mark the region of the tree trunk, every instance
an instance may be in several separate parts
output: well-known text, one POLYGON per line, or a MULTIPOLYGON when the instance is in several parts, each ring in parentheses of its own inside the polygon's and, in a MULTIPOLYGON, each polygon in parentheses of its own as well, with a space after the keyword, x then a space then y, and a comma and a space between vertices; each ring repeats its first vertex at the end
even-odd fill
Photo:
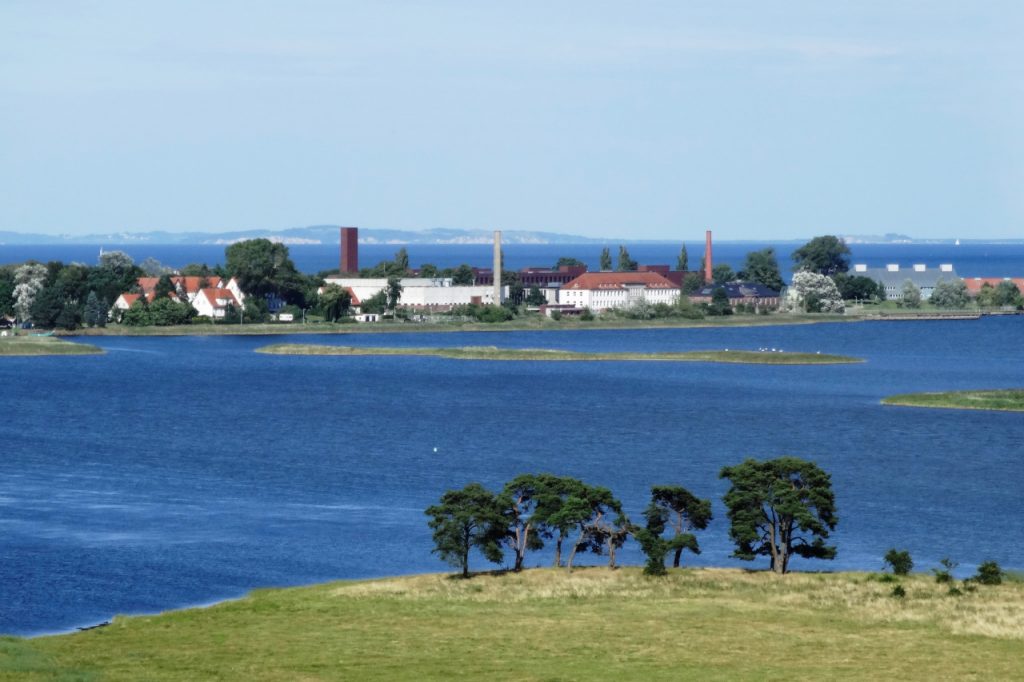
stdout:
POLYGON ((673 568, 679 568, 680 564, 682 551, 683 551, 681 547, 675 549, 673 561, 673 568))
POLYGON ((615 556, 615 546, 614 539, 609 535, 608 545, 609 563, 609 569, 616 569, 615 556))
POLYGON ((560 567, 561 563, 562 544, 563 540, 563 536, 560 534, 556 540, 556 544, 554 560, 554 567, 556 568, 560 567))
POLYGON ((567 571, 571 573, 574 559, 578 547, 582 542, 584 531, 581 530, 580 536, 574 544, 570 552, 567 562, 567 571))
POLYGON ((462 563, 462 578, 469 578, 468 563, 468 556, 469 554, 468 549, 463 552, 462 563))

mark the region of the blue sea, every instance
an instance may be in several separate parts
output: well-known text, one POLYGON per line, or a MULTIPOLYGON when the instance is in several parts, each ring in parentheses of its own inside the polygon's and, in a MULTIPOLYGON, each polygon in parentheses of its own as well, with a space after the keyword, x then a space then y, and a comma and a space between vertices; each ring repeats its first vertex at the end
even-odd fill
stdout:
MULTIPOLYGON (((814 460, 831 474, 839 506, 836 561, 794 560, 794 570, 878 570, 889 547, 907 548, 922 571, 949 555, 968 576, 982 560, 994 559, 1007 568, 1024 569, 1024 545, 1018 541, 1024 514, 1024 418, 1020 414, 926 410, 881 406, 881 397, 898 392, 1024 386, 1024 317, 1000 317, 969 321, 876 322, 723 329, 479 333, 274 337, 97 338, 105 356, 0 359, 0 632, 25 635, 65 630, 122 614, 145 613, 236 597, 255 587, 446 570, 434 556, 424 510, 446 490, 476 480, 494 489, 521 472, 568 474, 613 489, 633 517, 640 517, 652 484, 680 484, 713 500, 715 518, 700 538, 703 554, 684 558, 694 565, 750 565, 732 559, 719 470, 748 457, 800 456, 814 460), (541 347, 591 351, 773 348, 860 356, 865 364, 799 367, 648 363, 470 362, 421 357, 284 357, 252 353, 263 344, 288 341, 356 345, 541 347)), ((642 563, 637 546, 630 541, 620 556, 625 563, 642 563)), ((550 551, 529 555, 529 566, 550 564, 550 551)))
MULTIPOLYGON (((941 263, 952 263, 960 275, 966 277, 1024 277, 1024 243, 1011 244, 970 242, 957 246, 950 242, 929 244, 851 244, 852 261, 878 268, 888 263, 912 264, 921 263, 934 267, 941 263)), ((177 269, 191 263, 224 263, 224 245, 101 245, 54 244, 48 245, 0 245, 0 263, 19 263, 27 260, 96 263, 101 249, 125 251, 138 262, 150 257, 177 269)), ((506 267, 516 269, 531 266, 552 266, 561 257, 575 257, 597 270, 603 244, 505 244, 504 249, 506 267)), ((406 246, 413 266, 432 263, 442 268, 466 263, 480 267, 491 267, 493 249, 489 244, 462 245, 412 244, 406 246)), ((801 244, 762 242, 715 242, 713 249, 714 263, 727 263, 738 271, 742 266, 747 252, 770 246, 775 246, 784 277, 792 270, 791 254, 801 244)), ((288 249, 299 270, 309 273, 338 269, 339 245, 291 245, 288 249)), ((627 243, 631 257, 641 263, 675 265, 682 243, 627 243)), ((360 265, 367 267, 392 257, 402 245, 386 244, 360 244, 360 265)), ((704 246, 702 240, 686 243, 691 269, 698 269, 704 246)), ((608 244, 614 259, 618 253, 618 242, 608 244)))

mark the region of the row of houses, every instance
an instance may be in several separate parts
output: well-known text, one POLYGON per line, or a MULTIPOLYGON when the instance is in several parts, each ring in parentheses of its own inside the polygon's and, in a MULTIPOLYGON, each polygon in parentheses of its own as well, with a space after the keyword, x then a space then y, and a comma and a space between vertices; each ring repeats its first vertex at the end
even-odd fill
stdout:
MULTIPOLYGON (((199 315, 216 319, 223 318, 229 308, 244 309, 245 296, 235 278, 224 280, 218 276, 201 277, 197 276, 172 276, 170 280, 175 290, 167 294, 172 300, 189 302, 199 315)), ((110 311, 110 317, 115 318, 124 311, 130 309, 132 305, 142 297, 150 304, 156 299, 156 289, 160 279, 155 277, 142 277, 137 280, 139 293, 122 293, 114 303, 110 311)))

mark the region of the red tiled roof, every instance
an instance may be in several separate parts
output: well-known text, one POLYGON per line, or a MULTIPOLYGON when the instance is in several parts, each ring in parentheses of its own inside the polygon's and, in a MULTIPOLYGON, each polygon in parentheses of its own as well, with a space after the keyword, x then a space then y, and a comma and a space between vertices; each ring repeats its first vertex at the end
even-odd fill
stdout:
POLYGON ((229 289, 208 287, 200 290, 198 294, 205 297, 214 309, 222 309, 229 305, 239 305, 233 293, 229 289))
POLYGON ((987 283, 994 288, 1004 281, 1012 281, 1023 294, 1024 292, 1024 278, 991 278, 984 278, 976 277, 974 278, 964 278, 964 282, 969 294, 974 295, 980 293, 982 286, 987 283))
POLYGON ((562 286, 562 290, 597 290, 624 289, 629 285, 643 285, 645 289, 673 289, 678 288, 675 284, 660 274, 653 272, 588 272, 579 276, 562 286))

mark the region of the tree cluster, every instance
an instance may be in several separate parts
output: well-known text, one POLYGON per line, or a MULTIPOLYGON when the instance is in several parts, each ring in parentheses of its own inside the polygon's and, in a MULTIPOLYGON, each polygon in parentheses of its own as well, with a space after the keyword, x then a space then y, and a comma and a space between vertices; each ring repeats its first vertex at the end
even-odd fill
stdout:
MULTIPOLYGON (((476 483, 444 493, 438 503, 425 510, 433 535, 434 553, 469 577, 471 552, 476 549, 486 560, 499 565, 510 556, 512 570, 522 570, 528 553, 552 547, 552 565, 566 567, 570 572, 579 551, 607 556, 609 568, 616 567, 616 552, 633 536, 648 559, 644 571, 655 576, 666 573, 665 561, 671 554, 673 567, 679 567, 683 551, 701 552, 695 532, 705 530, 712 519, 712 503, 677 485, 654 485, 642 525, 631 522, 620 500, 606 487, 591 485, 574 478, 545 473, 519 475, 495 493, 476 483)), ((830 477, 813 463, 790 456, 762 462, 750 459, 736 466, 722 468, 720 475, 732 484, 724 499, 730 522, 730 535, 736 544, 735 557, 746 560, 768 555, 773 572, 787 573, 791 557, 833 559, 837 549, 824 543, 837 523, 830 477)))

